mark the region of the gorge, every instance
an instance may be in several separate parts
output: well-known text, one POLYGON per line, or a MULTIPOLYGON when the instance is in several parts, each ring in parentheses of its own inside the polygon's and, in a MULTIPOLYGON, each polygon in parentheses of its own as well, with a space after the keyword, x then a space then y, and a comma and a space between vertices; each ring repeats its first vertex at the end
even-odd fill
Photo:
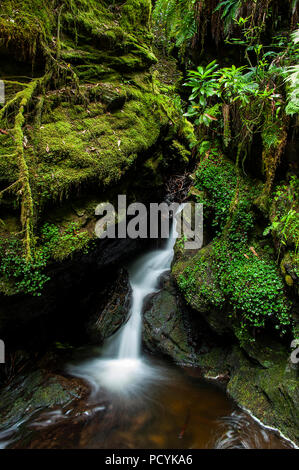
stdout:
MULTIPOLYGON (((131 449, 244 448, 291 449, 299 445, 299 400, 297 348, 298 341, 298 257, 299 235, 298 200, 298 2, 291 0, 225 0, 66 0, 2 0, 0 20, 0 79, 5 88, 5 101, 0 106, 0 335, 5 345, 5 363, 0 363, 0 447, 12 449, 63 448, 131 449), (116 237, 100 239, 96 236, 108 203, 116 207, 119 195, 126 195, 128 205, 141 202, 146 208, 155 203, 203 204, 203 248, 186 249, 184 238, 177 238, 175 217, 169 239, 116 237)), ((124 219, 118 214, 111 229, 123 227, 124 219)))

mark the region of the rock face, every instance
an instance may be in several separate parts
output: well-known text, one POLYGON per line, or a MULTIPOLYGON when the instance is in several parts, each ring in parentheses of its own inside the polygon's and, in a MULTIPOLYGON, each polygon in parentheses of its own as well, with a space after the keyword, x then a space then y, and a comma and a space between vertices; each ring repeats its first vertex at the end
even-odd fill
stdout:
POLYGON ((298 444, 299 440, 299 412, 298 366, 290 363, 291 350, 265 331, 261 334, 257 334, 255 342, 239 341, 234 321, 230 314, 230 304, 224 297, 217 281, 217 264, 214 259, 211 244, 196 253, 177 252, 176 261, 173 267, 174 280, 179 284, 188 303, 193 309, 193 315, 199 315, 217 335, 223 338, 224 342, 220 348, 216 343, 207 353, 197 354, 196 362, 202 370, 205 377, 227 377, 227 391, 237 402, 241 406, 250 411, 265 424, 279 429, 289 438, 298 444), (180 277, 183 272, 188 275, 188 283, 182 283, 182 277, 180 277))
POLYGON ((129 277, 127 271, 122 267, 117 278, 108 291, 106 295, 106 306, 105 302, 101 303, 101 307, 91 319, 87 327, 88 337, 96 344, 102 343, 107 338, 116 332, 123 324, 126 321, 128 312, 130 307, 131 297, 131 288, 129 282, 129 277))
POLYGON ((177 291, 172 277, 167 276, 164 280, 160 291, 152 296, 146 303, 143 316, 143 341, 146 349, 153 353, 159 353, 171 359, 176 363, 181 365, 198 366, 198 353, 210 351, 210 346, 209 339, 211 334, 203 324, 195 324, 194 319, 185 305, 177 291))
POLYGON ((1 79, 6 80, 6 103, 0 114, 0 154, 0 170, 1 202, 6 209, 1 214, 0 235, 3 241, 14 242, 13 256, 9 257, 10 248, 0 242, 0 291, 8 295, 27 293, 35 280, 40 284, 45 273, 36 273, 34 256, 37 250, 45 261, 45 253, 52 260, 65 260, 76 251, 84 251, 93 237, 95 223, 90 216, 98 203, 114 199, 117 194, 127 194, 132 201, 136 200, 136 185, 140 187, 144 200, 148 194, 156 194, 163 189, 165 177, 179 166, 185 168, 192 153, 188 150, 190 139, 194 134, 192 125, 181 115, 173 101, 174 86, 164 86, 159 77, 159 73, 152 69, 157 60, 151 49, 153 36, 150 28, 151 0, 117 0, 113 2, 105 0, 74 0, 55 7, 50 3, 37 0, 18 2, 16 8, 7 0, 1 3, 0 38, 1 79), (56 225, 59 240, 49 251, 41 233, 44 225, 56 225), (17 276, 15 266, 24 255, 27 261, 32 260, 33 279, 28 279, 28 266, 21 267, 17 276), (61 237, 69 223, 76 223, 77 241, 72 237, 61 237), (17 157, 16 147, 23 149, 21 157, 17 157), (8 80, 13 75, 16 81, 8 80))
POLYGON ((223 328, 215 328, 215 322, 203 312, 200 323, 198 316, 199 312, 186 307, 175 287, 174 280, 168 278, 164 282, 161 291, 150 298, 145 307, 144 316, 143 339, 145 347, 152 353, 159 353, 182 365, 195 366, 201 368, 203 376, 207 378, 217 378, 226 382, 228 394, 241 406, 248 410, 265 424, 279 429, 283 434, 294 442, 299 444, 299 403, 298 370, 296 365, 290 363, 289 353, 283 345, 270 337, 264 337, 264 341, 241 347, 237 343, 232 336, 228 336, 223 333, 223 328))
MULTIPOLYGON (((52 369, 55 362, 55 358, 52 354, 48 354, 46 360, 39 361, 37 370, 32 371, 32 362, 28 363, 24 362, 25 353, 22 352, 23 360, 22 364, 23 368, 13 377, 8 382, 1 390, 0 397, 0 427, 2 432, 7 430, 18 422, 20 426, 32 417, 34 413, 41 409, 45 409, 50 411, 57 407, 65 406, 83 397, 87 397, 89 393, 88 387, 80 379, 66 377, 52 369), (49 368, 49 360, 53 364, 49 368)), ((0 439, 6 436, 1 433, 0 439)))
POLYGON ((180 308, 176 291, 172 281, 167 278, 160 292, 149 299, 145 308, 143 319, 143 340, 146 347, 149 351, 154 352, 158 351, 163 355, 171 357, 176 363, 193 365, 196 361, 196 354, 189 342, 187 329, 184 323, 184 314, 182 308, 180 308))
POLYGON ((122 239, 106 239, 95 242, 92 249, 85 253, 78 253, 62 263, 53 263, 49 269, 50 281, 45 285, 42 296, 36 297, 27 295, 9 296, 0 295, 0 337, 4 339, 8 350, 30 347, 37 350, 51 344, 53 341, 68 342, 79 344, 90 341, 96 341, 96 337, 91 338, 86 327, 92 317, 98 318, 109 302, 108 293, 119 280, 119 268, 128 261, 147 245, 146 240, 142 244, 138 240, 122 239))
POLYGON ((198 356, 198 362, 206 377, 223 375, 228 378, 227 391, 231 397, 235 399, 238 404, 248 410, 265 424, 277 428, 287 437, 298 445, 299 441, 299 403, 298 370, 295 365, 290 363, 287 351, 279 343, 268 346, 259 346, 253 351, 245 351, 236 345, 225 349, 216 347, 209 353, 198 356))

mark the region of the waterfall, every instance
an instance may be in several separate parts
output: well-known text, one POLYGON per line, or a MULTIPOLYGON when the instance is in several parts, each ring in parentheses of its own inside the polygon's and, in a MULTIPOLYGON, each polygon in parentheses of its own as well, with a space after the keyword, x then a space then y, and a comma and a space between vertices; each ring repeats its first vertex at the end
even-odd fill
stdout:
MULTIPOLYGON (((125 325, 107 341, 102 352, 101 358, 95 359, 83 364, 69 367, 69 373, 84 378, 91 384, 94 394, 102 386, 121 393, 138 386, 138 382, 143 382, 153 379, 154 371, 141 357, 142 323, 142 310, 145 299, 149 294, 157 292, 160 276, 171 268, 171 264, 174 254, 174 246, 178 235, 176 216, 174 219, 168 240, 163 248, 146 253, 137 259, 129 268, 129 275, 132 292, 132 302, 129 314, 129 318, 125 325)), ((180 206, 177 216, 181 211, 183 206, 180 206)))
POLYGON ((120 332, 116 339, 118 343, 118 348, 117 356, 119 359, 130 358, 138 358, 140 355, 142 323, 142 309, 146 296, 157 291, 159 279, 162 274, 170 269, 174 253, 174 245, 178 235, 176 229, 176 221, 174 217, 174 220, 169 238, 166 245, 163 249, 153 251, 142 256, 129 268, 130 282, 132 290, 132 305, 129 314, 129 319, 120 332))

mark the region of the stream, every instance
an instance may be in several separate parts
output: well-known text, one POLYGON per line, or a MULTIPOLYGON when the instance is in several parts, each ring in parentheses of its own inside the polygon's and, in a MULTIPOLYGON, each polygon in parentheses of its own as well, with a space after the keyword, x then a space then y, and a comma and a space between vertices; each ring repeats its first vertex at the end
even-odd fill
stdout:
POLYGON ((132 292, 132 304, 127 323, 97 351, 85 350, 81 358, 78 350, 72 362, 63 365, 66 376, 78 378, 88 384, 89 394, 62 406, 57 406, 51 409, 37 409, 9 428, 0 430, 0 448, 80 448, 127 449, 144 448, 150 449, 267 448, 291 448, 292 444, 280 436, 277 431, 266 428, 235 404, 216 381, 202 379, 199 371, 193 368, 183 368, 143 354, 141 349, 142 333, 142 307, 147 296, 157 291, 161 275, 170 269, 174 253, 174 246, 177 236, 175 221, 171 234, 163 249, 154 250, 142 255, 128 267, 132 292))

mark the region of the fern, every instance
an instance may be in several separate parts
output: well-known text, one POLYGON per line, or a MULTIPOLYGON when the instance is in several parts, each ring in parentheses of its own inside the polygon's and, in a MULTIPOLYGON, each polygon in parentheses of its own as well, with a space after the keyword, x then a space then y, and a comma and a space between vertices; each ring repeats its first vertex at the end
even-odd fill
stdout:
POLYGON ((240 8, 242 4, 242 0, 225 0, 221 2, 220 2, 216 8, 215 7, 215 12, 223 8, 223 12, 222 13, 221 18, 224 19, 224 30, 227 35, 234 20, 237 16, 238 11, 240 8))
POLYGON ((197 31, 194 6, 197 0, 157 0, 153 13, 153 18, 156 23, 165 29, 166 35, 168 39, 175 38, 177 46, 180 46, 192 39, 197 31))
MULTIPOLYGON (((288 95, 288 103, 286 107, 286 113, 290 115, 299 113, 299 64, 288 67, 287 70, 288 75, 285 81, 289 84, 288 95)), ((295 44, 299 43, 299 28, 292 34, 292 38, 294 43, 295 44)))

